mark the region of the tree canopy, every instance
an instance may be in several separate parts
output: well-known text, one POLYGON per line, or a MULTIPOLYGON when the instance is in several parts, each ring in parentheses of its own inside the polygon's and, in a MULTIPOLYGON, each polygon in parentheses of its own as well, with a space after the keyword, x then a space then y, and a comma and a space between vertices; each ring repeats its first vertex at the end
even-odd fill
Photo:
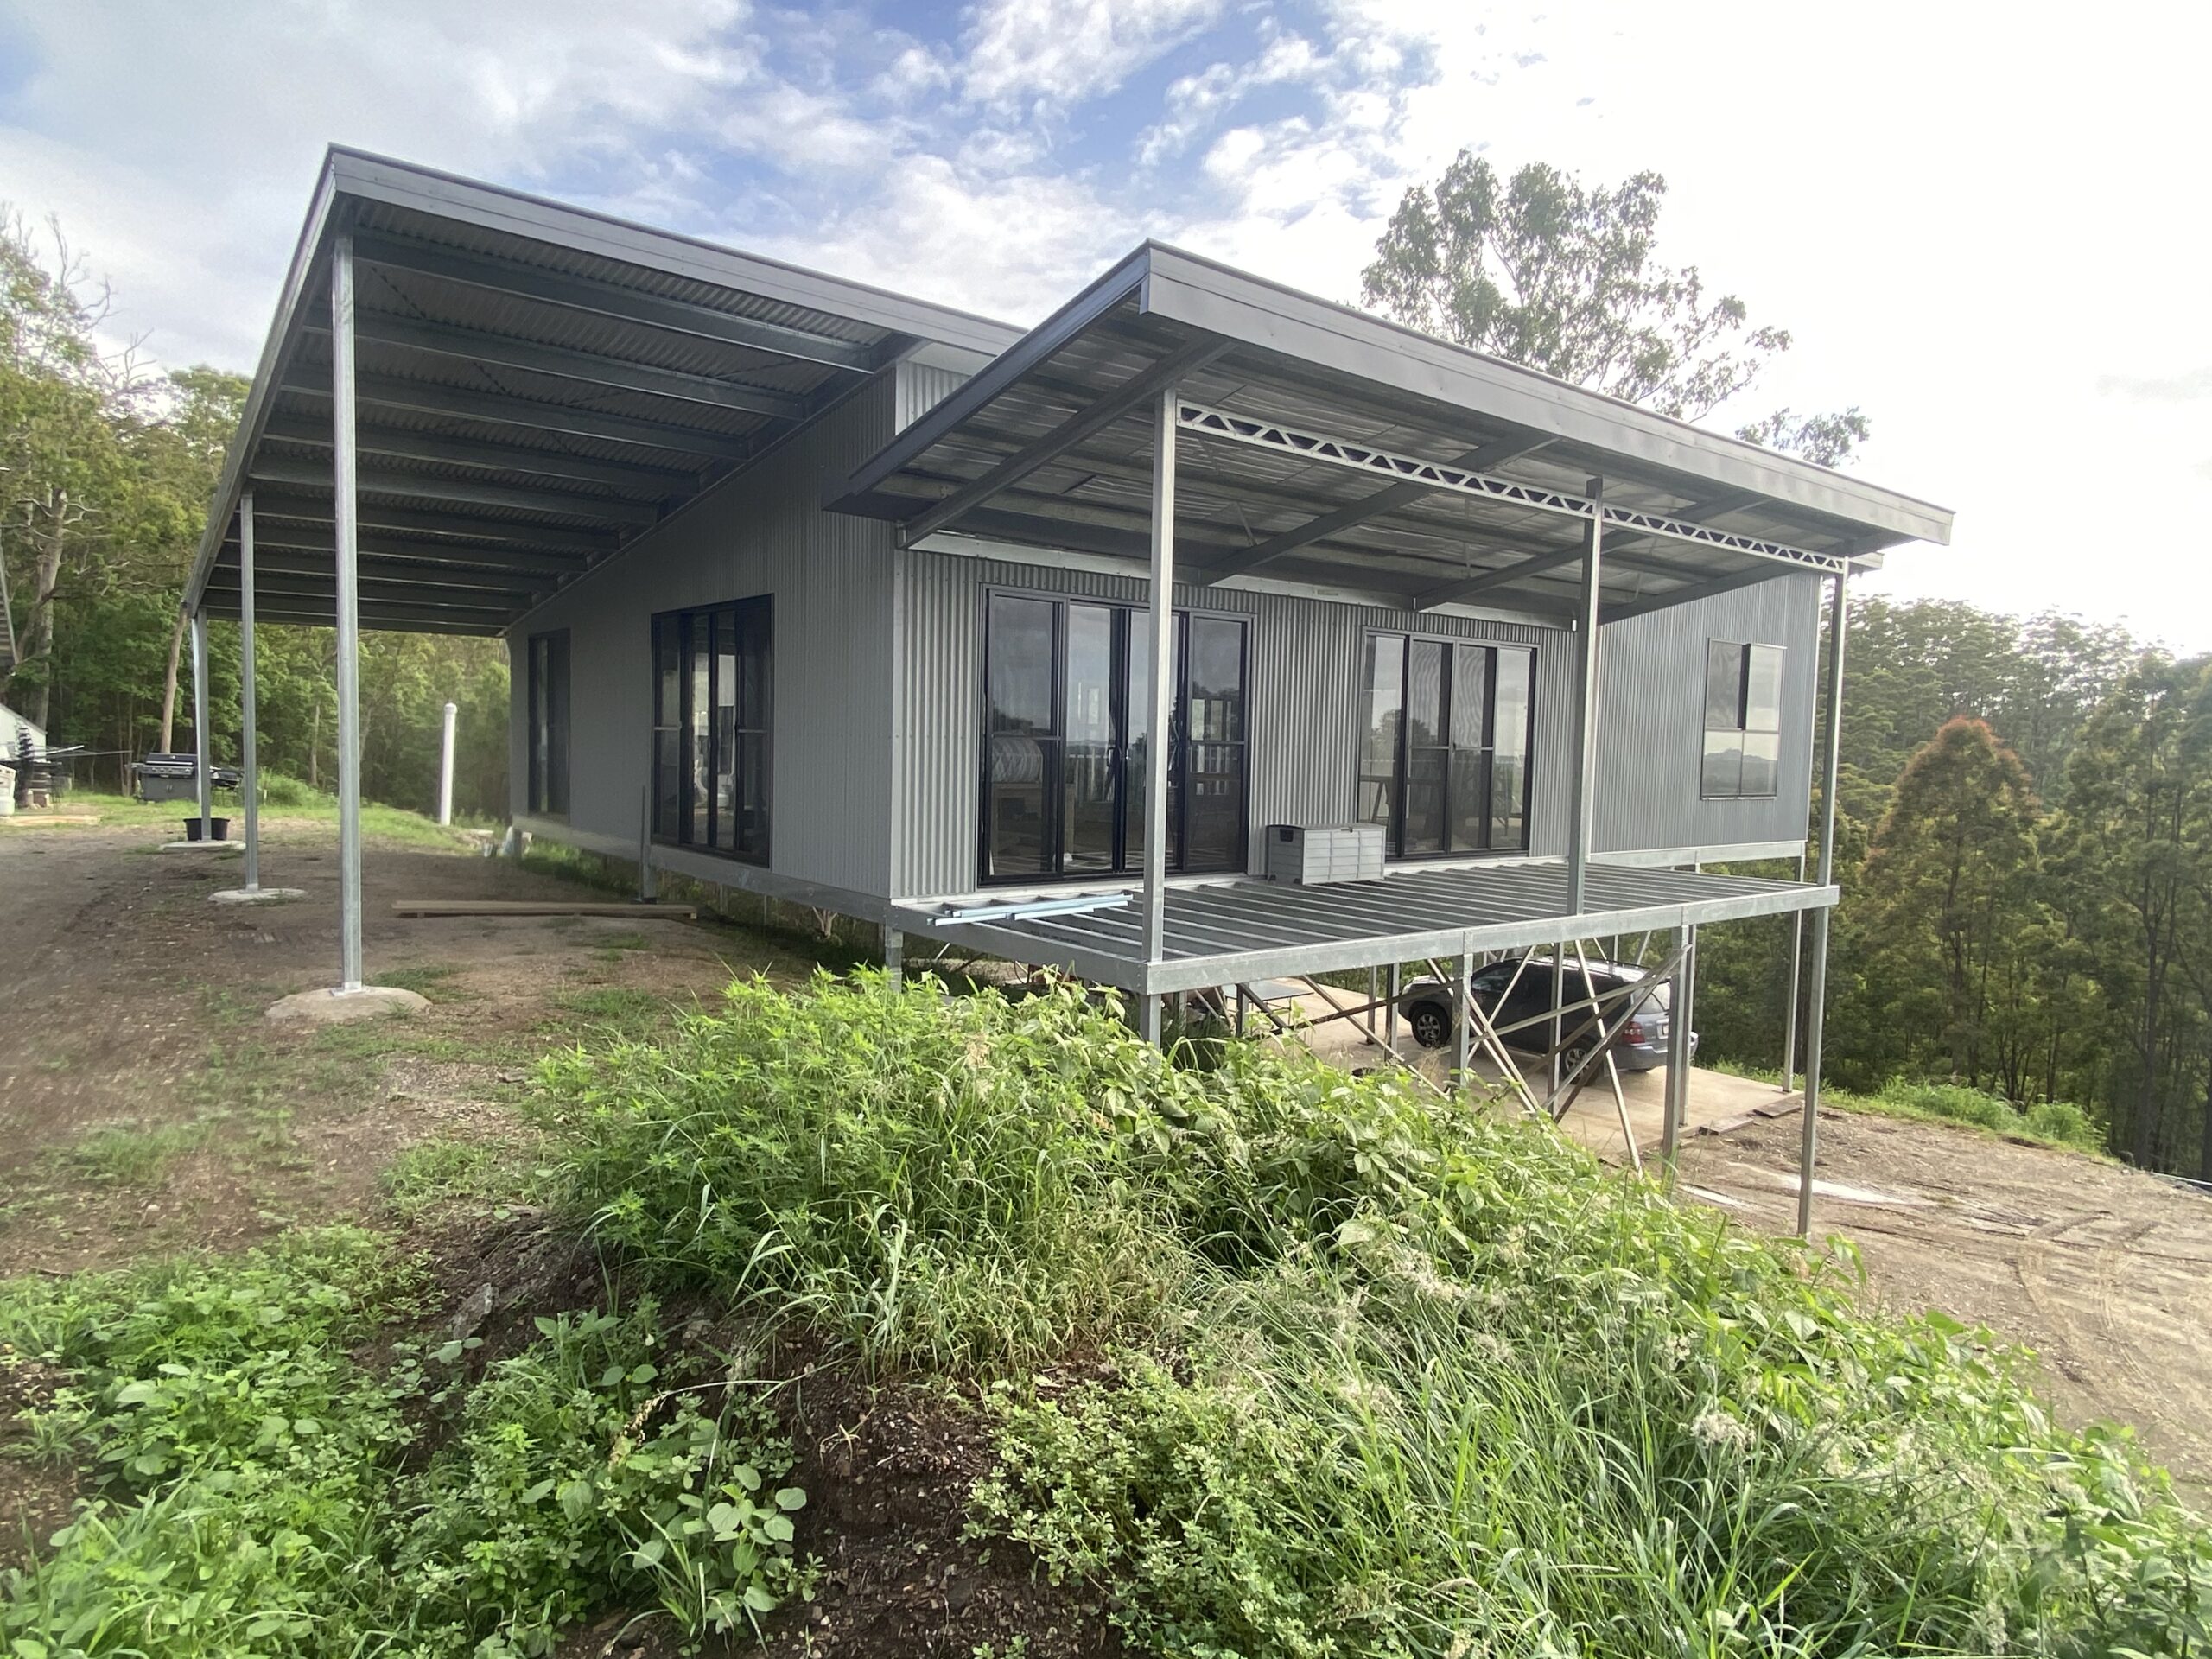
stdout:
MULTIPOLYGON (((1409 326, 1680 418, 1700 419, 1748 391, 1766 363, 1791 347, 1789 330, 1751 321, 1745 302, 1732 294, 1710 295, 1698 267, 1669 265, 1658 257, 1658 224, 1667 186, 1659 174, 1641 171, 1616 187, 1592 186, 1552 166, 1531 162, 1503 179, 1484 157, 1464 149, 1438 181, 1407 190, 1363 276, 1363 302, 1409 326)), ((1869 435, 1868 419, 1856 407, 1834 414, 1802 416, 1785 408, 1744 425, 1738 435, 1834 466, 1869 435)))

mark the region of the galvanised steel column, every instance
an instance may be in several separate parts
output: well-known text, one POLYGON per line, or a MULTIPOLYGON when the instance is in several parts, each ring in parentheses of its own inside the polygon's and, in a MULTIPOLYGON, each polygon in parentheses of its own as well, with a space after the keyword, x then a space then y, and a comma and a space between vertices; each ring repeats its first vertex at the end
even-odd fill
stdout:
POLYGON ((1473 1082, 1471 1062, 1471 981, 1475 964, 1472 951, 1464 951, 1459 957, 1452 1004, 1454 1010, 1454 1088, 1471 1096, 1473 1082))
MULTIPOLYGON (((1164 889, 1166 858, 1168 777, 1174 693, 1173 611, 1173 598, 1178 390, 1172 387, 1161 393, 1155 413, 1155 450, 1153 482, 1151 553, 1147 613, 1150 634, 1152 704, 1147 732, 1146 833, 1143 885, 1143 946, 1147 963, 1158 963, 1164 957, 1164 889)), ((1160 1035, 1160 998, 1149 995, 1140 999, 1141 1032, 1147 1040, 1157 1042, 1160 1035)))
MULTIPOLYGON (((1807 1016, 1806 1079, 1803 1096, 1797 1228, 1801 1238, 1810 1238, 1813 1186, 1817 1150, 1817 1122, 1824 1029, 1824 1014, 1831 908, 1823 906, 1814 912, 1810 982, 1807 1016)), ((1827 682, 1827 717, 1823 736, 1821 810, 1816 880, 1824 887, 1833 882, 1840 759, 1840 720, 1847 626, 1847 569, 1833 577, 1827 682)))
POLYGON ((451 821, 457 704, 448 700, 443 704, 437 804, 437 822, 442 826, 448 826, 451 821))
POLYGON ((1576 616, 1579 638, 1575 719, 1571 756, 1569 834, 1567 854, 1567 915, 1580 916, 1585 910, 1586 868, 1590 852, 1594 811, 1595 734, 1599 690, 1603 480, 1592 477, 1586 486, 1593 512, 1586 525, 1580 591, 1576 616))
POLYGON ((205 845, 211 838, 212 794, 211 755, 208 728, 208 683, 209 671, 206 615, 196 612, 190 618, 196 766, 195 771, 200 841, 205 845))
MULTIPOLYGON (((1797 1051, 1797 1014, 1803 940, 1804 913, 1802 909, 1791 913, 1791 945, 1785 1019, 1784 1059, 1780 1090, 1784 1095, 1794 1090, 1797 1051)), ((1807 875, 1807 857, 1802 851, 1798 860, 1797 881, 1802 886, 1807 875)))
POLYGON ((334 454, 333 461, 340 898, 341 993, 363 988, 362 900, 360 857, 360 760, 359 695, 358 531, 353 257, 352 235, 343 230, 335 237, 332 260, 331 382, 334 409, 334 454))
POLYGON ((240 677, 242 720, 241 759, 244 830, 244 893, 258 893, 258 809, 255 632, 254 518, 253 496, 250 490, 242 493, 238 512, 240 584, 240 677))
POLYGON ((1694 948, 1695 927, 1685 926, 1675 931, 1676 965, 1669 998, 1665 1084, 1662 1096, 1662 1157, 1671 1167, 1678 1152, 1680 1126, 1685 1120, 1690 1065, 1690 953, 1694 948))

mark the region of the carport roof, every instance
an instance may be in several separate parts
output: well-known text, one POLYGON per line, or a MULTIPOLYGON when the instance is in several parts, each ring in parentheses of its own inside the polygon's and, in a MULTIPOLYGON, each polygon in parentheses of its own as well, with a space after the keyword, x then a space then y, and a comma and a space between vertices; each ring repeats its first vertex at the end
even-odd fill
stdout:
POLYGON ((1135 558, 1148 552, 1156 402, 1171 387, 1177 394, 1177 575, 1198 582, 1289 578, 1425 609, 1478 604, 1557 617, 1570 609, 1593 477, 1603 479, 1605 615, 1610 620, 1764 579, 1793 568, 1826 571, 1877 563, 1883 548, 1911 540, 1948 541, 1951 512, 1852 476, 1684 423, 1155 243, 1144 244, 830 492, 833 509, 897 522, 910 545, 942 532, 1135 558))
POLYGON ((244 491, 255 497, 257 617, 326 625, 334 620, 329 310, 331 247, 340 231, 352 234, 355 264, 361 626, 496 635, 557 585, 589 568, 899 359, 915 355, 973 370, 1014 342, 1020 331, 963 312, 546 200, 346 149, 328 151, 194 568, 186 602, 215 615, 236 614, 239 595, 236 511, 244 491))

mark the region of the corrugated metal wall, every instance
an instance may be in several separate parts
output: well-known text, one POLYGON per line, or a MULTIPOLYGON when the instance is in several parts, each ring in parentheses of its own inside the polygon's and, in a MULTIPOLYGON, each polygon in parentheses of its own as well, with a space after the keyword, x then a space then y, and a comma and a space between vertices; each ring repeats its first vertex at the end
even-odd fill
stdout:
POLYGON ((512 711, 514 802, 519 815, 527 783, 522 748, 525 696, 521 638, 565 626, 571 651, 571 826, 635 843, 649 769, 651 716, 650 619, 655 613, 767 594, 774 596, 772 868, 792 878, 876 894, 886 892, 892 841, 892 534, 887 525, 820 511, 826 485, 846 475, 893 435, 899 377, 887 373, 752 472, 734 479, 538 610, 518 630, 512 711))
MULTIPOLYGON (((1145 594, 1142 580, 1059 565, 921 553, 899 555, 905 567, 904 680, 912 715, 901 777, 907 830, 893 862, 894 897, 966 892, 976 886, 982 594, 995 586, 1141 604, 1145 594)), ((1539 703, 1550 696, 1546 678, 1568 636, 1535 627, 1444 617, 1410 618, 1403 613, 1235 588, 1194 588, 1178 585, 1177 606, 1236 613, 1251 618, 1251 824, 1255 868, 1259 837, 1268 823, 1342 823, 1353 810, 1357 700, 1363 638, 1369 627, 1406 627, 1432 634, 1538 646, 1539 703)))
MULTIPOLYGON (((1607 627, 1604 632, 1595 844, 1602 851, 1629 851, 1787 840, 1803 834, 1819 585, 1814 577, 1791 577, 1607 627), (1713 638, 1786 645, 1781 791, 1774 800, 1709 804, 1698 799, 1706 641, 1713 638)), ((1532 765, 1532 851, 1556 856, 1565 853, 1575 657, 1572 634, 1553 629, 1399 612, 1249 590, 1177 588, 1176 604, 1240 613, 1252 618, 1250 816, 1256 869, 1259 836, 1268 823, 1343 823, 1353 812, 1358 693, 1363 636, 1373 627, 1535 646, 1537 657, 1536 729, 1532 765)), ((903 553, 902 683, 906 688, 899 809, 905 826, 892 866, 896 898, 969 891, 976 886, 982 590, 993 586, 1141 603, 1141 580, 1048 563, 903 553)))
MULTIPOLYGON (((1601 769, 1597 784, 1594 846, 1611 851, 1802 840, 1807 825, 1821 579, 1810 573, 1788 575, 1727 594, 1609 625, 1603 631, 1600 693, 1601 769), (1709 639, 1784 646, 1781 752, 1777 795, 1766 800, 1700 801, 1705 659, 1709 639)), ((1559 815, 1564 819, 1566 779, 1560 773, 1559 815)), ((1572 696, 1570 677, 1560 709, 1566 712, 1572 696)))

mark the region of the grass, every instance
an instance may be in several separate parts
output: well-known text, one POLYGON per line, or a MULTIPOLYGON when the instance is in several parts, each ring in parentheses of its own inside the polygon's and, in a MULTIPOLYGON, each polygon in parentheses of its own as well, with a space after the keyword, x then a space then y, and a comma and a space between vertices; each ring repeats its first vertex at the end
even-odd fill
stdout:
POLYGON ((54 1160, 62 1173, 106 1186, 143 1186, 160 1179, 175 1160, 205 1145, 214 1126, 204 1117, 183 1122, 156 1123, 122 1122, 93 1125, 54 1153, 54 1160))
POLYGON ((375 986, 401 988, 421 995, 439 992, 434 1001, 468 1000, 472 995, 461 988, 448 983, 463 971, 459 965, 448 963, 424 963, 397 967, 372 976, 370 982, 375 986))
MULTIPOLYGON (((2009 1139, 2100 1157, 2107 1155, 2104 1128, 2085 1109, 2069 1102, 2040 1102, 2023 1109, 2000 1095, 1948 1082, 1892 1079, 1871 1094, 1823 1087, 1821 1104, 1847 1112, 1869 1113, 1921 1122, 1935 1122, 1980 1129, 2009 1139)), ((1779 1071, 1719 1061, 1713 1068, 1732 1075, 1777 1084, 1779 1071)))
MULTIPOLYGON (((191 802, 143 803, 127 796, 95 791, 73 791, 60 800, 54 810, 62 815, 97 814, 98 825, 50 824, 53 830, 140 826, 168 830, 172 840, 183 835, 185 819, 197 813, 191 802)), ((389 844, 454 850, 471 843, 461 829, 442 827, 422 813, 376 803, 363 803, 360 823, 365 838, 389 844)), ((318 793, 304 796, 298 804, 264 804, 262 815, 264 833, 289 822, 335 823, 337 813, 335 798, 318 793)), ((242 809, 234 802, 216 806, 214 816, 229 817, 233 841, 242 835, 242 809)), ((0 820, 0 824, 28 829, 39 822, 35 814, 0 820)))
POLYGON ((2024 1359, 1940 1317, 1898 1320, 1859 1305, 1852 1258, 1765 1241, 1599 1166, 1544 1130, 1259 1045, 1228 1045, 1207 1070, 1173 1068, 1071 990, 1018 1002, 890 990, 876 977, 793 997, 741 985, 722 1010, 682 1015, 667 1038, 548 1063, 544 1114, 563 1152, 558 1198, 646 1282, 710 1290, 826 1335, 866 1363, 984 1382, 1002 1464, 973 1496, 979 1540, 1018 1540, 1050 1574, 1103 1586, 1135 1650, 1264 1659, 1478 1654, 2174 1653, 2202 1646, 2212 1604, 2212 1541, 2120 1433, 2061 1429, 2034 1399, 2024 1359))
POLYGON ((456 1206, 496 1199, 522 1199, 528 1179, 515 1148, 488 1141, 442 1138, 418 1143, 400 1152, 384 1172, 379 1183, 387 1206, 398 1221, 411 1224, 429 1214, 456 1206))

